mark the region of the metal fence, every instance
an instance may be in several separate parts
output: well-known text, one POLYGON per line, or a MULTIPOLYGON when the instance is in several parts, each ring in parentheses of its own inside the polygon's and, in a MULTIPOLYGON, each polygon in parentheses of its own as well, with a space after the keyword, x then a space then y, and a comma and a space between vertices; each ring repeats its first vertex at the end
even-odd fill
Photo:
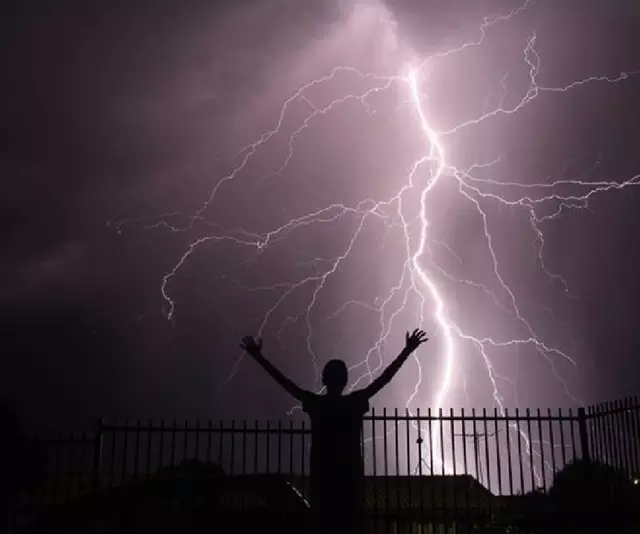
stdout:
POLYGON ((590 406, 586 411, 584 432, 587 436, 591 458, 598 461, 616 468, 636 480, 640 478, 640 398, 634 397, 590 406))
MULTIPOLYGON (((545 492, 552 485, 554 474, 576 459, 590 459, 608 464, 632 478, 640 474, 640 400, 636 397, 576 410, 454 411, 372 411, 364 418, 362 442, 364 469, 371 488, 368 505, 372 513, 389 512, 392 500, 397 513, 402 506, 421 508, 452 499, 454 512, 460 503, 485 499, 489 506, 502 508, 508 496, 545 492), (449 492, 453 495, 436 498, 435 492, 449 492)), ((93 435, 83 434, 64 439, 41 441, 46 458, 44 480, 24 501, 25 508, 46 508, 101 491, 152 480, 160 474, 188 465, 207 466, 227 475, 284 475, 290 479, 304 497, 308 496, 309 452, 311 439, 309 423, 289 421, 170 421, 137 420, 120 422, 99 421, 93 435)))

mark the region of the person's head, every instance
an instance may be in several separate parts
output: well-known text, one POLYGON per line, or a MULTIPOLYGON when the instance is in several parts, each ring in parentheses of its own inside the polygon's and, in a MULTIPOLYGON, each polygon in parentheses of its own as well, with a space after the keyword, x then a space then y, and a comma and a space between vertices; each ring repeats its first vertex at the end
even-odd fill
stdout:
POLYGON ((322 373, 322 381, 324 386, 326 386, 328 394, 341 394, 347 384, 348 378, 348 371, 346 363, 344 361, 337 359, 332 359, 327 362, 322 373))

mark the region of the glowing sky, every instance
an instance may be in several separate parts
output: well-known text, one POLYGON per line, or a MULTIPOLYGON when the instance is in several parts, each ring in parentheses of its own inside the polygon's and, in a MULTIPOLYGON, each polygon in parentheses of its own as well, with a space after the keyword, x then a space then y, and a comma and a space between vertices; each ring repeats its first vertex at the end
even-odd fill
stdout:
MULTIPOLYGON (((343 357, 351 367, 352 388, 367 382, 402 348, 405 330, 423 327, 433 338, 375 401, 375 406, 444 407, 572 406, 631 391, 634 383, 615 377, 631 373, 632 307, 623 304, 639 291, 630 285, 637 260, 632 237, 637 223, 640 162, 632 143, 638 136, 636 93, 640 87, 640 59, 628 51, 636 12, 609 10, 590 1, 578 15, 573 4, 523 1, 417 6, 409 2, 350 2, 281 11, 248 2, 210 14, 203 5, 172 20, 166 9, 147 30, 154 38, 144 45, 140 22, 121 13, 89 14, 103 33, 67 69, 84 72, 92 83, 65 82, 87 98, 91 119, 75 118, 74 110, 51 119, 65 131, 86 120, 93 125, 83 157, 81 134, 69 134, 69 155, 40 164, 22 162, 5 166, 45 182, 49 166, 76 179, 65 195, 105 224, 100 233, 74 231, 84 218, 72 210, 68 231, 46 250, 15 263, 18 283, 7 284, 7 302, 34 302, 34 293, 51 303, 93 301, 126 344, 123 364, 87 363, 89 377, 99 374, 108 396, 119 400, 88 403, 102 410, 160 414, 168 410, 264 417, 282 415, 294 406, 235 346, 244 333, 263 335, 266 355, 304 387, 317 390, 319 369, 328 358, 343 357), (612 335, 619 358, 597 383, 608 358, 597 354, 612 335), (107 46, 117 20, 128 20, 118 53, 107 46), (113 94, 99 80, 121 79, 113 94), (109 303, 111 289, 128 296, 109 303), (610 289, 622 281, 629 289, 610 289)), ((71 16, 54 19, 53 26, 81 24, 71 16)))
MULTIPOLYGON (((164 278, 161 288, 169 320, 175 315, 178 296, 172 297, 171 282, 200 250, 223 241, 255 250, 249 269, 259 271, 264 257, 281 257, 283 246, 298 252, 297 239, 311 239, 320 246, 300 252, 302 262, 312 262, 314 271, 281 265, 263 285, 246 285, 242 271, 228 280, 256 294, 256 307, 265 306, 256 334, 266 337, 268 349, 276 357, 296 351, 297 367, 306 356, 313 379, 308 387, 319 388, 319 367, 336 353, 349 360, 355 387, 368 380, 397 352, 404 326, 414 324, 431 331, 434 341, 416 358, 414 366, 391 387, 407 406, 443 407, 475 404, 482 394, 463 389, 468 380, 465 362, 473 357, 483 361, 488 388, 500 408, 507 394, 518 404, 512 377, 502 375, 491 353, 525 347, 518 359, 543 358, 550 369, 543 388, 559 389, 575 403, 583 402, 573 394, 565 376, 579 363, 557 343, 547 341, 521 312, 517 287, 508 281, 511 258, 497 255, 489 210, 506 208, 530 225, 520 238, 528 240, 530 258, 547 282, 571 299, 568 281, 545 266, 543 222, 555 220, 564 210, 585 208, 592 195, 638 185, 640 175, 628 177, 624 182, 558 177, 529 183, 506 177, 499 170, 505 154, 483 159, 467 157, 464 166, 447 156, 447 145, 474 145, 484 123, 508 121, 543 93, 568 93, 586 84, 625 82, 630 74, 591 75, 553 86, 540 81, 541 59, 536 48, 537 33, 531 32, 521 44, 521 72, 512 75, 509 68, 497 82, 498 96, 463 121, 430 119, 430 88, 441 94, 440 69, 459 70, 448 76, 448 83, 475 85, 472 74, 462 69, 469 49, 484 47, 495 26, 508 25, 532 8, 532 3, 517 4, 509 11, 486 15, 474 34, 456 44, 444 44, 431 55, 421 57, 400 42, 392 13, 378 2, 345 7, 344 18, 321 42, 311 44, 290 67, 289 77, 294 78, 300 62, 308 69, 325 56, 339 62, 325 74, 318 64, 318 75, 296 90, 282 105, 276 125, 237 152, 238 165, 217 181, 202 206, 184 223, 173 223, 173 213, 146 226, 179 232, 216 221, 216 205, 225 188, 237 195, 246 186, 254 211, 262 212, 266 205, 282 207, 281 224, 248 227, 239 223, 234 232, 204 229, 164 278), (367 129, 379 129, 393 147, 386 155, 402 162, 394 174, 371 169, 393 194, 375 195, 368 179, 343 170, 339 179, 352 191, 357 190, 358 202, 342 200, 344 193, 338 190, 324 204, 318 197, 322 187, 310 186, 306 173, 329 181, 317 167, 306 170, 310 162, 297 156, 298 144, 314 142, 321 158, 367 158, 357 138, 367 129), (444 206, 437 226, 453 225, 460 210, 471 211, 469 224, 481 228, 476 251, 463 260, 456 251, 461 246, 437 239, 442 230, 429 228, 434 201, 444 206), (503 324, 488 330, 462 324, 448 305, 450 284, 468 293, 474 308, 497 315, 503 324), (316 332, 316 324, 330 320, 338 331, 360 330, 362 320, 368 317, 379 327, 365 352, 351 339, 341 347, 316 332), (347 289, 358 275, 350 263, 366 277, 393 277, 394 282, 357 296, 347 289), (453 257, 463 264, 490 264, 489 276, 474 275, 472 267, 465 269, 469 276, 442 265, 453 257), (513 96, 508 86, 509 75, 529 77, 527 90, 513 96), (279 194, 267 201, 251 191, 268 190, 273 183, 279 194), (395 240, 406 250, 389 253, 384 245, 395 240), (432 377, 428 389, 422 386, 423 366, 432 377), (358 121, 355 131, 345 132, 345 120, 358 121), (278 159, 282 162, 272 170, 262 158, 278 159), (288 339, 290 329, 298 332, 292 339, 304 339, 303 347, 288 339), (372 41, 374 35, 377 42, 373 48, 359 46, 372 41), (305 202, 315 206, 310 212, 301 207, 305 202), (465 141, 458 141, 465 130, 470 130, 465 141), (239 185, 248 173, 250 185, 239 185), (290 180, 300 183, 287 190, 290 180), (328 141, 332 136, 343 149, 328 141), (448 179, 454 186, 439 186, 448 179), (350 46, 358 57, 351 58, 350 46)), ((237 364, 222 386, 236 380, 237 364)), ((279 364, 291 367, 290 359, 279 364)))

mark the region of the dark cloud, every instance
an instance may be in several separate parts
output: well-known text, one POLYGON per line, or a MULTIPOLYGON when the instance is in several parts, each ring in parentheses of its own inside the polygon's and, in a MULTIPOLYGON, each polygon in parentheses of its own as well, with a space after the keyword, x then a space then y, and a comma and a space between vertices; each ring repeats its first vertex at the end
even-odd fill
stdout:
MULTIPOLYGON (((0 299, 7 350, 1 384, 32 421, 88 422, 93 415, 211 413, 274 415, 290 405, 248 365, 238 366, 238 388, 216 389, 236 366, 236 338, 258 325, 278 293, 268 290, 245 292, 241 286, 267 285, 318 272, 323 260, 343 247, 358 222, 355 218, 297 232, 256 258, 252 250, 227 240, 202 247, 166 287, 178 309, 171 322, 162 317, 161 281, 193 239, 213 230, 202 223, 179 235, 141 223, 119 226, 107 222, 199 208, 212 186, 240 162, 237 151, 276 123, 281 105, 300 85, 340 64, 355 64, 365 71, 380 68, 386 35, 374 32, 355 44, 345 29, 352 6, 347 2, 271 2, 57 2, 3 3, 0 31, 3 78, 0 102, 0 235, 3 257, 0 269, 0 299), (252 405, 239 397, 249 386, 270 400, 252 405)), ((557 283, 545 283, 528 255, 532 239, 521 219, 492 206, 490 220, 502 257, 513 257, 506 274, 540 331, 578 356, 580 370, 557 363, 584 397, 591 400, 626 394, 636 389, 635 276, 640 266, 631 230, 637 225, 637 192, 599 196, 589 207, 544 225, 548 267, 565 275, 581 298, 567 301, 557 283)), ((276 138, 205 213, 208 223, 259 232, 337 201, 352 204, 363 198, 388 196, 423 144, 405 131, 408 114, 389 114, 371 123, 364 107, 355 105, 320 119, 298 142, 287 174, 263 180, 262 176, 278 168, 288 150, 287 137, 276 138)), ((516 100, 529 81, 521 51, 534 31, 544 68, 541 79, 552 86, 594 74, 612 75, 640 68, 637 43, 638 13, 628 1, 615 8, 595 2, 536 2, 526 13, 495 31, 482 51, 471 53, 429 85, 432 118, 444 127, 472 117, 485 105, 496 105, 501 94, 500 80, 508 73, 506 104, 516 100)), ((564 97, 545 95, 511 121, 494 121, 450 146, 450 155, 466 165, 501 154, 500 177, 528 183, 559 176, 621 181, 638 172, 638 82, 593 85, 564 97)), ((389 0, 386 4, 397 22, 400 41, 420 56, 476 38, 482 17, 514 8, 515 2, 417 2, 389 0)), ((318 317, 338 309, 344 301, 383 292, 397 274, 395 258, 404 251, 392 237, 382 245, 383 222, 366 232, 357 252, 375 276, 362 276, 361 261, 344 265, 344 276, 331 284, 318 304, 318 317)), ((462 267, 452 258, 441 260, 459 275, 490 275, 490 264, 482 251, 478 217, 465 207, 433 202, 433 229, 445 242, 459 245, 462 267)), ((272 337, 282 336, 278 362, 308 387, 312 381, 301 308, 311 295, 305 287, 274 318, 272 337)), ((361 308, 347 321, 317 322, 319 357, 366 351, 379 319, 361 308)), ((568 402, 557 382, 552 385, 548 367, 523 349, 518 357, 494 354, 502 369, 519 377, 523 403, 568 402)), ((479 308, 480 295, 467 296, 448 285, 458 319, 471 329, 506 328, 496 310, 479 308)), ((346 94, 363 81, 344 72, 331 87, 311 90, 308 97, 318 104, 346 94)), ((309 111, 308 104, 297 101, 290 109, 283 128, 290 133, 309 111)), ((374 108, 393 109, 405 95, 394 95, 398 101, 377 95, 374 108)), ((403 405, 402 392, 392 391, 384 402, 403 405)), ((437 379, 425 376, 425 394, 437 379)))

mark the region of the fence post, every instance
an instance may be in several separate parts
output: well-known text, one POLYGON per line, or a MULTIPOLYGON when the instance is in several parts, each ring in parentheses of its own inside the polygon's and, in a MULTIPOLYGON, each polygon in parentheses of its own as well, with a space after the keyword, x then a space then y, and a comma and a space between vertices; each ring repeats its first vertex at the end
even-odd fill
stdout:
POLYGON ((100 472, 102 456, 103 440, 103 436, 104 432, 103 427, 103 421, 100 417, 96 422, 96 428, 93 446, 92 484, 92 493, 94 494, 99 490, 100 482, 100 472))
POLYGON ((586 420, 586 412, 584 407, 580 407, 578 410, 578 427, 583 460, 589 463, 590 459, 589 443, 588 438, 586 420))

